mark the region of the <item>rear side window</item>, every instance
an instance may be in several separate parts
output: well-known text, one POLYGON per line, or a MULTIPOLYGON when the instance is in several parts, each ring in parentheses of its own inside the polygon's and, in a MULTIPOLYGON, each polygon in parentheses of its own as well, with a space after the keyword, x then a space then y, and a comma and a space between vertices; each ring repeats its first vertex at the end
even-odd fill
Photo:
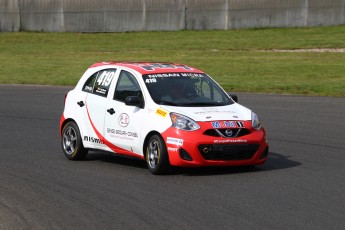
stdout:
POLYGON ((116 69, 105 69, 107 70, 102 70, 98 72, 97 72, 88 78, 83 87, 83 91, 86 92, 105 97, 107 97, 110 85, 115 75, 116 69))

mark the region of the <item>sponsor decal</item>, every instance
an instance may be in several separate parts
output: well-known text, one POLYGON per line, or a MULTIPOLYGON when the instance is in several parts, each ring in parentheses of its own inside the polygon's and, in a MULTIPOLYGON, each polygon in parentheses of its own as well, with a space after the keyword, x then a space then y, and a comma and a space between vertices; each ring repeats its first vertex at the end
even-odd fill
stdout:
POLYGON ((138 137, 138 133, 129 131, 115 129, 107 128, 107 133, 110 134, 110 137, 114 138, 127 140, 134 141, 136 137, 137 139, 138 137))
POLYGON ((246 140, 239 140, 227 139, 224 139, 220 140, 214 140, 214 143, 245 143, 248 141, 246 140))
POLYGON ((101 94, 105 95, 106 93, 107 95, 107 90, 102 88, 98 87, 95 92, 101 94))
POLYGON ((183 144, 183 139, 174 138, 170 137, 167 137, 167 139, 166 143, 168 144, 172 144, 180 146, 184 145, 183 144))
POLYGON ((237 113, 235 111, 227 110, 220 110, 217 108, 200 108, 200 111, 197 111, 193 113, 195 114, 206 115, 210 115, 214 113, 228 113, 233 114, 237 113))
POLYGON ((163 117, 167 117, 166 116, 168 112, 164 110, 160 109, 157 109, 156 114, 157 114, 163 117))
POLYGON ((176 148, 168 147, 168 151, 177 152, 179 148, 176 148))
POLYGON ((92 92, 93 91, 93 87, 89 86, 85 86, 84 91, 92 92))
POLYGON ((211 122, 212 127, 217 129, 220 128, 244 128, 244 122, 240 121, 213 121, 215 122, 211 122))
POLYGON ((98 144, 103 144, 103 142, 98 138, 88 136, 84 136, 84 141, 90 142, 98 144))
POLYGON ((123 127, 127 127, 129 123, 129 118, 128 114, 124 113, 123 113, 119 115, 119 117, 118 121, 120 126, 123 127))
POLYGON ((107 133, 115 134, 116 130, 115 132, 115 129, 107 128, 107 133))

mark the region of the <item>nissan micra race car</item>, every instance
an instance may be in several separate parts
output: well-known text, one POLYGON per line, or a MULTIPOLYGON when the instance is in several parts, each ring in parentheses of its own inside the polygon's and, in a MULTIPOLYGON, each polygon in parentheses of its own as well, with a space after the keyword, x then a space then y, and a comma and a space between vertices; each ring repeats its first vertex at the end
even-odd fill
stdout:
POLYGON ((60 122, 61 143, 64 155, 71 160, 81 160, 86 156, 89 150, 99 150, 111 152, 121 155, 144 159, 147 163, 148 169, 154 174, 162 174, 167 172, 170 165, 187 167, 192 166, 233 166, 262 164, 267 160, 268 146, 265 135, 265 131, 255 113, 237 103, 237 98, 228 95, 212 78, 202 71, 186 65, 167 63, 113 62, 102 62, 91 65, 81 78, 74 89, 65 96, 65 106, 60 122))

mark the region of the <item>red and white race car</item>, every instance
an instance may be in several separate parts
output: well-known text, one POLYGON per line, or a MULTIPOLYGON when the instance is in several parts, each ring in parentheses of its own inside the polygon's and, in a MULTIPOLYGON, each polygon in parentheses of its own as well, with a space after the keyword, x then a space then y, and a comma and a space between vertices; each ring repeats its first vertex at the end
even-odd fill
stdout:
POLYGON ((238 104, 236 95, 230 96, 207 74, 190 66, 169 63, 123 62, 102 62, 91 65, 81 78, 75 88, 68 93, 65 98, 65 106, 60 123, 61 142, 64 155, 70 160, 80 160, 86 156, 89 149, 93 149, 107 151, 122 155, 145 159, 149 170, 154 174, 166 173, 170 165, 177 166, 230 166, 263 164, 267 159, 268 147, 264 130, 257 115, 250 110, 238 104))

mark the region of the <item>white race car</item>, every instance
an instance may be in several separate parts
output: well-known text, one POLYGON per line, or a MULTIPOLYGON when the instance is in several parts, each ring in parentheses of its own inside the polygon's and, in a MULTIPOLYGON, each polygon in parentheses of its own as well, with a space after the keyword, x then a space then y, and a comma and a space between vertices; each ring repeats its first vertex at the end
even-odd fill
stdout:
POLYGON ((121 155, 145 159, 149 170, 154 174, 166 173, 170 165, 177 166, 229 166, 262 164, 267 160, 268 148, 264 130, 257 115, 250 110, 238 104, 236 96, 230 96, 213 80, 206 73, 189 66, 171 63, 123 62, 102 62, 91 65, 81 78, 75 88, 65 96, 65 106, 60 123, 61 144, 65 156, 72 160, 80 160, 86 156, 89 149, 108 151, 121 155))

